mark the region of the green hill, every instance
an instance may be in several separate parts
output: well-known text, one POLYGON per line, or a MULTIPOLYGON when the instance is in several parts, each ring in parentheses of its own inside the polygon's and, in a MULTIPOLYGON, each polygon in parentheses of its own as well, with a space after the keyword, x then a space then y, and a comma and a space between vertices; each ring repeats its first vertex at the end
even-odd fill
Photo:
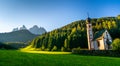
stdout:
MULTIPOLYGON (((70 50, 74 48, 80 47, 81 48, 87 48, 87 43, 86 28, 86 24, 85 20, 77 20, 79 21, 72 22, 72 23, 62 27, 54 30, 50 32, 44 34, 35 38, 36 39, 33 39, 29 46, 26 48, 30 48, 28 49, 32 48, 42 50, 51 50, 49 51, 53 50, 51 51, 58 50, 62 50, 62 51, 66 50, 70 50)), ((100 30, 103 29, 107 29, 111 35, 113 39, 118 38, 120 38, 120 15, 116 17, 107 17, 97 18, 93 18, 91 19, 93 31, 95 33, 100 30)))
POLYGON ((0 42, 26 42, 30 41, 38 35, 35 35, 31 33, 27 30, 18 30, 20 31, 16 31, 7 33, 0 33, 0 42))
POLYGON ((13 32, 9 32, 9 33, 0 33, 0 42, 2 42, 1 47, 0 48, 8 49, 8 47, 10 47, 9 49, 11 48, 12 49, 12 48, 19 49, 20 48, 26 47, 28 45, 28 42, 30 42, 33 38, 37 37, 38 35, 35 35, 31 33, 28 30, 19 30, 19 31, 13 31, 13 32), (11 47, 13 47, 11 48, 11 47), (4 44, 3 44, 4 43, 4 44), (7 48, 6 47, 7 47, 7 48))

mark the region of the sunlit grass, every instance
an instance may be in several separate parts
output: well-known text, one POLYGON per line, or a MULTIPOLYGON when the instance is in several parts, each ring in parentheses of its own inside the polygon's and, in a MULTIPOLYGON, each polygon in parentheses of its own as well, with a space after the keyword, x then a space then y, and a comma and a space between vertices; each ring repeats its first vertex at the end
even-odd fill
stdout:
POLYGON ((36 53, 37 51, 34 53, 23 52, 19 51, 11 50, 0 50, 0 66, 120 66, 120 58, 108 57, 92 56, 75 55, 73 54, 48 54, 40 53, 36 53))
POLYGON ((73 54, 70 52, 59 52, 55 51, 57 52, 53 51, 55 52, 51 51, 40 51, 38 50, 40 49, 32 48, 30 47, 32 46, 28 46, 25 48, 20 49, 21 52, 34 53, 47 54, 73 54), (39 51, 35 51, 36 50, 37 50, 39 51))
POLYGON ((71 52, 58 52, 46 51, 21 51, 21 52, 34 53, 47 54, 71 54, 71 52))
POLYGON ((35 50, 35 48, 31 48, 32 45, 30 45, 24 48, 20 48, 21 51, 26 51, 35 50))

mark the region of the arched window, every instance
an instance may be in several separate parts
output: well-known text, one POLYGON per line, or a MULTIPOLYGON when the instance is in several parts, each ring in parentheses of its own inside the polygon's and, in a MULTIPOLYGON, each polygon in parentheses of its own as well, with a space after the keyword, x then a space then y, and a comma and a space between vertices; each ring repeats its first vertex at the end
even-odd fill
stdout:
POLYGON ((98 47, 100 47, 100 43, 97 39, 97 43, 98 47))
POLYGON ((89 28, 91 28, 91 25, 89 25, 89 28))

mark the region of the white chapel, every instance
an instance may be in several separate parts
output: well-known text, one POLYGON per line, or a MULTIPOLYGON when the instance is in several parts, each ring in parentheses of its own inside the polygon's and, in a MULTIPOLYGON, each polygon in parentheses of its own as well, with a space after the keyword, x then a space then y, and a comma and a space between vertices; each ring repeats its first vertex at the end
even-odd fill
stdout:
POLYGON ((105 29, 99 31, 94 34, 93 35, 92 26, 91 19, 88 17, 86 20, 86 25, 87 33, 88 45, 88 49, 91 50, 109 50, 113 47, 111 47, 112 39, 108 31, 105 29))

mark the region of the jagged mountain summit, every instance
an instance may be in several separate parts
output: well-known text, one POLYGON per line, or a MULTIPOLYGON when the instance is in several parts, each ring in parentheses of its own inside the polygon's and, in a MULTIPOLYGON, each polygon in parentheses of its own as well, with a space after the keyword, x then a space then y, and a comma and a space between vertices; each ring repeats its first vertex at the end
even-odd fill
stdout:
POLYGON ((48 31, 44 30, 46 29, 42 27, 37 27, 39 26, 35 25, 32 27, 28 29, 27 29, 25 25, 21 26, 23 27, 17 28, 15 28, 14 27, 13 32, 16 31, 23 30, 27 30, 31 32, 31 33, 36 35, 40 35, 48 31))
POLYGON ((12 32, 22 30, 27 30, 26 26, 24 24, 23 26, 19 28, 17 27, 18 28, 13 28, 12 32))
POLYGON ((19 30, 27 30, 26 26, 24 24, 22 27, 21 26, 19 30))
POLYGON ((19 29, 18 28, 14 28, 13 31, 18 31, 19 29))
POLYGON ((45 33, 47 31, 42 27, 39 28, 37 25, 34 25, 33 27, 29 29, 30 32, 34 34, 38 34, 37 35, 45 33))

